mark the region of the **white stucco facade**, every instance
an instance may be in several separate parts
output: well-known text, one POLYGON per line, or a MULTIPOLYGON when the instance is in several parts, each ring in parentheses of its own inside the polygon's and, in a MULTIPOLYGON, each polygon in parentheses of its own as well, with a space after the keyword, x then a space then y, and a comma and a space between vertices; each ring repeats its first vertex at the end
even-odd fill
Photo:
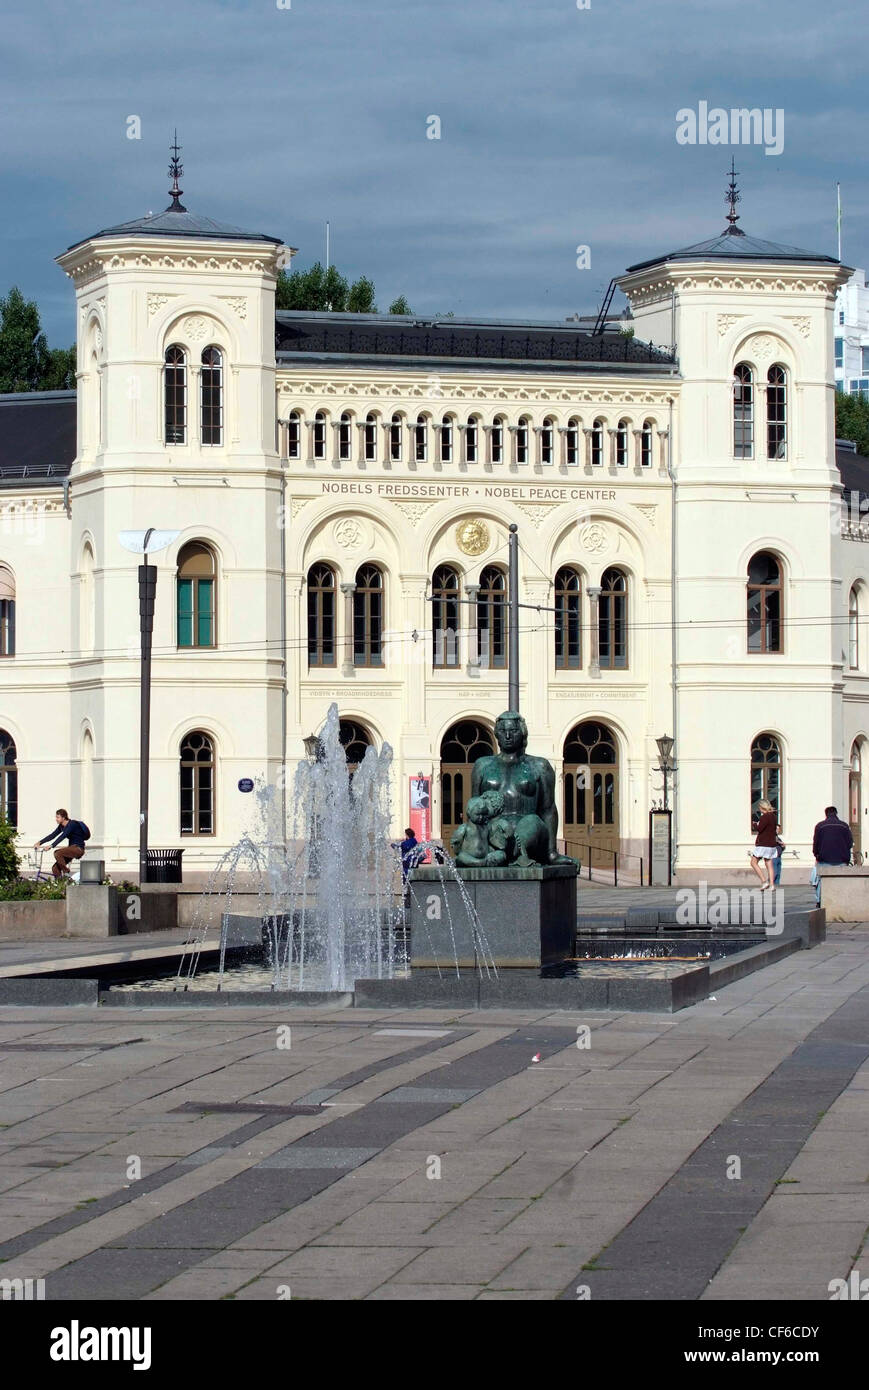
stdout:
MULTIPOLYGON (((241 777, 288 780, 331 703, 369 739, 395 749, 395 831, 408 823, 408 778, 431 777, 434 833, 447 821, 440 767, 452 729, 465 721, 488 731, 507 702, 507 671, 480 650, 475 585, 506 558, 507 526, 520 526, 520 704, 530 729, 529 750, 554 761, 562 822, 568 778, 583 766, 570 734, 590 724, 605 730, 611 761, 590 766, 585 819, 560 830, 574 844, 620 849, 625 876, 647 855, 649 805, 662 795, 655 738, 674 736, 676 868, 681 879, 748 870, 753 743, 765 734, 777 741, 787 878, 808 876, 812 827, 830 801, 846 813, 853 746, 869 737, 866 602, 849 630, 849 594, 869 582, 869 549, 858 528, 843 529, 834 440, 833 297, 850 272, 830 262, 660 261, 623 276, 637 340, 674 343, 677 358, 611 365, 604 361, 413 360, 407 355, 275 353, 275 280, 285 250, 272 240, 103 233, 58 258, 77 294, 78 446, 68 485, 7 481, 0 498, 0 562, 15 579, 16 650, 0 664, 0 727, 15 741, 19 824, 26 844, 47 831, 60 804, 87 819, 112 877, 136 876, 138 845, 139 648, 136 559, 119 544, 120 531, 151 526, 180 533, 159 556, 154 636, 150 844, 185 847, 185 878, 207 873, 248 824, 252 802, 236 786, 241 777), (176 576, 180 555, 194 541, 214 556, 212 645, 179 646, 176 576), (763 551, 780 564, 783 613, 776 652, 749 651, 746 614, 748 562, 763 551), (184 828, 178 759, 191 732, 205 733, 214 752, 210 833, 184 828), (432 576, 445 565, 456 575, 461 599, 454 665, 434 666, 432 576), (382 637, 372 665, 353 633, 357 577, 372 564, 381 573, 382 637), (205 446, 199 424, 201 351, 214 345, 223 356, 222 442, 205 446), (616 571, 628 596, 624 661, 601 661, 600 587, 616 571), (166 441, 164 359, 171 344, 186 354, 187 423, 183 444, 166 441), (569 568, 579 577, 579 651, 557 664, 555 577, 569 568), (334 575, 334 634, 312 661, 308 592, 318 565, 334 575), (743 363, 753 373, 753 457, 734 457, 734 368, 743 363), (786 438, 766 457, 766 390, 773 364, 786 374, 786 438), (452 422, 451 457, 440 456, 443 421, 452 422), (491 445, 501 421, 501 458, 491 445)), ((867 814, 861 786, 854 815, 867 814)))

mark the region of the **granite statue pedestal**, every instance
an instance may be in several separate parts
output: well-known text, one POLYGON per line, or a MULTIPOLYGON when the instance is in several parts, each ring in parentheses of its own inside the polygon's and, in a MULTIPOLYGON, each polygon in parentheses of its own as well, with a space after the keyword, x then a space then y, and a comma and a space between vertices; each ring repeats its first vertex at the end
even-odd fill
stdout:
POLYGON ((572 955, 576 930, 578 866, 570 864, 520 866, 455 870, 477 914, 484 940, 479 943, 460 890, 450 871, 426 865, 413 869, 410 917, 410 965, 419 968, 439 966, 481 967, 493 961, 498 968, 527 968, 558 963, 572 955))

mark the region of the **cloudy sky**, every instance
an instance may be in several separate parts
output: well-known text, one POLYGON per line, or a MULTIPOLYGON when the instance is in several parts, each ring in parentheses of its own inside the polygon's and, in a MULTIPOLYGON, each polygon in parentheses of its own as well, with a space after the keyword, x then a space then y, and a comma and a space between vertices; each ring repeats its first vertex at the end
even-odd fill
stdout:
POLYGON ((572 0, 178 0, 6 0, 0 48, 3 207, 0 291, 15 283, 38 301, 51 345, 68 344, 74 333, 73 290, 52 258, 88 233, 166 206, 168 147, 176 124, 183 147, 185 204, 192 210, 283 238, 299 249, 299 267, 324 256, 324 221, 331 222, 333 260, 345 274, 373 277, 381 309, 402 292, 417 311, 554 319, 596 307, 611 277, 633 261, 713 235, 724 227, 724 191, 731 152, 740 171, 742 225, 754 235, 836 254, 835 182, 841 180, 844 212, 843 257, 852 266, 869 262, 865 169, 859 151, 866 113, 866 11, 842 0, 768 0, 743 9, 714 0, 590 0, 583 10, 572 0), (676 142, 676 111, 711 106, 783 109, 784 149, 775 157, 759 146, 681 145, 676 142), (591 247, 591 269, 575 267, 579 244, 591 247), (430 116, 440 117, 441 140, 425 136, 430 116), (141 140, 126 138, 131 116, 141 120, 141 140))

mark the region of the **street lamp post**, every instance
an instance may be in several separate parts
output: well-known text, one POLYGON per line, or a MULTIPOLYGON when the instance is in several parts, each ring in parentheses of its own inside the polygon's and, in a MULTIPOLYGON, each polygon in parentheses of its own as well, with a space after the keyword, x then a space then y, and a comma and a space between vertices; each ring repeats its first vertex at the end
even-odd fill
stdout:
POLYGON ((672 756, 674 741, 672 737, 664 735, 656 739, 660 758, 659 769, 663 775, 663 809, 668 810, 668 772, 672 771, 674 766, 672 756))
POLYGON ((140 668, 140 770, 139 845, 139 884, 147 883, 150 746, 151 665, 154 610, 157 574, 157 567, 148 563, 148 555, 156 553, 172 543, 181 532, 175 531, 158 531, 153 527, 145 531, 124 531, 118 535, 122 546, 133 553, 142 554, 144 562, 138 568, 141 663, 140 668))

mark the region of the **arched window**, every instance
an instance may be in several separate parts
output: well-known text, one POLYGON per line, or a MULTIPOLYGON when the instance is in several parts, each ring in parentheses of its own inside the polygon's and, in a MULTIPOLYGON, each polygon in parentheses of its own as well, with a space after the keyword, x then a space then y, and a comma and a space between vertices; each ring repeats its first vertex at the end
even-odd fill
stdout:
POLYGON ((614 735, 608 727, 595 721, 587 721, 571 729, 563 744, 564 832, 581 854, 586 848, 585 836, 589 827, 601 828, 602 836, 595 832, 596 847, 587 846, 594 862, 601 866, 611 862, 611 847, 618 848, 618 751, 614 735), (613 827, 614 841, 609 838, 606 827, 613 827))
POLYGON ((345 461, 351 459, 352 445, 351 437, 352 423, 352 415, 348 412, 343 412, 340 418, 339 427, 339 459, 345 461))
POLYGON ((540 439, 540 459, 541 465, 551 465, 554 461, 554 447, 555 421, 549 417, 544 420, 541 430, 540 439))
POLYGON ((448 463, 452 461, 453 451, 453 420, 448 416, 444 416, 441 423, 440 436, 440 461, 443 463, 448 463))
POLYGON ((616 434, 616 462, 617 466, 627 466, 629 457, 629 422, 625 419, 621 419, 618 423, 616 434))
POLYGON ((80 803, 81 813, 88 823, 92 824, 94 815, 93 788, 94 742, 90 729, 86 728, 83 733, 81 743, 81 784, 80 803))
POLYGON ((341 718, 339 722, 339 740, 345 752, 348 771, 351 777, 363 760, 368 749, 372 744, 371 736, 365 728, 355 721, 341 718))
POLYGON ((366 462, 375 462, 377 458, 377 416, 373 413, 369 413, 366 417, 364 428, 364 457, 366 462))
POLYGON ((15 579, 9 566, 0 565, 0 657, 10 657, 15 655, 16 642, 15 623, 16 596, 15 579))
POLYGON ((93 651, 95 635, 94 554, 90 542, 85 542, 82 552, 80 576, 79 611, 79 643, 82 654, 93 651))
POLYGON ((390 459, 394 462, 401 462, 403 454, 403 420, 400 414, 396 413, 391 417, 390 430, 390 459))
POLYGON ((751 558, 748 568, 747 605, 748 653, 781 653, 782 649, 783 597, 782 574, 778 559, 771 553, 763 550, 751 558))
POLYGON ((559 569, 555 582, 555 669, 579 669, 581 664, 581 583, 579 573, 570 566, 559 569))
POLYGON ((212 648, 216 646, 215 611, 216 568, 214 554, 208 546, 200 542, 190 542, 183 547, 178 558, 177 585, 177 644, 179 648, 212 648))
POLYGON ((327 564, 317 564, 308 571, 307 582, 308 646, 308 659, 310 667, 330 667, 336 664, 336 583, 334 570, 327 564))
POLYGON ((753 435, 754 429, 754 390, 752 369, 746 364, 742 362, 735 367, 733 385, 733 410, 734 456, 738 458, 752 458, 754 449, 753 435))
POLYGON ((383 576, 377 565, 366 565, 357 570, 353 600, 353 626, 354 666, 383 666, 383 576))
POLYGON ((428 423, 427 418, 423 415, 418 415, 414 430, 415 444, 415 458, 417 462, 422 463, 426 462, 428 457, 428 423))
POLYGON ((315 460, 325 460, 326 456, 327 418, 324 411, 317 411, 314 417, 313 428, 313 455, 315 460))
POLYGON ((591 434, 591 462, 592 466, 602 466, 604 461, 604 421, 599 418, 594 421, 591 434))
POLYGON ((851 588, 849 598, 849 665, 852 670, 859 670, 860 662, 859 621, 860 616, 859 609, 859 593, 856 585, 851 588))
POLYGON ((507 663, 508 615, 504 572, 498 566, 486 566, 481 575, 477 606, 477 634, 479 661, 484 669, 505 668, 507 663))
POLYGON ((599 603, 599 664, 602 669, 626 669, 628 664, 628 602, 627 579, 623 572, 615 568, 608 568, 602 576, 599 603))
POLYGON ((164 361, 164 402, 165 444, 170 445, 182 445, 186 443, 187 423, 187 360, 185 350, 175 344, 166 349, 164 361))
POLYGON ((504 418, 499 416, 495 418, 492 425, 490 438, 491 460, 493 464, 499 464, 503 462, 504 435, 504 418))
POLYGON ((215 773, 214 747, 211 738, 202 731, 193 731, 182 741, 180 755, 180 835, 213 835, 215 830, 214 799, 215 773))
POLYGON ((17 758, 16 748, 13 738, 4 730, 0 730, 0 814, 10 826, 18 827, 18 803, 17 758))
POLYGON ((649 420, 645 420, 642 427, 640 443, 641 445, 641 466, 647 468, 651 468, 653 463, 653 422, 649 420))
POLYGON ((465 431, 465 459, 468 464, 476 463, 478 458, 478 437, 479 423, 477 417, 471 416, 468 420, 465 431))
POLYGON ((301 416, 299 410, 295 410, 290 413, 288 420, 288 458, 292 460, 301 458, 301 416))
POLYGON ((458 636, 460 624, 460 583, 458 573, 450 566, 443 565, 435 570, 432 583, 433 645, 433 667, 438 668, 453 668, 459 666, 459 647, 458 636))
POLYGON ((516 460, 517 464, 527 464, 528 458, 529 422, 527 417, 522 417, 518 424, 516 436, 516 460))
POLYGON ((755 739, 751 747, 751 818, 752 824, 756 823, 759 815, 758 805, 761 800, 768 800, 775 810, 778 822, 782 822, 782 763, 781 748, 777 738, 769 733, 763 733, 755 739))
POLYGON ((579 449, 580 431, 579 422, 576 417, 572 417, 568 422, 566 438, 566 462, 569 467, 577 466, 579 462, 579 449))
POLYGON ((787 446, 787 379, 785 370, 781 365, 775 364, 769 368, 767 376, 767 458, 773 460, 780 460, 786 458, 787 446))
POLYGON ((203 350, 201 357, 201 380, 200 385, 201 407, 201 442, 203 446, 221 446, 223 442, 223 355, 217 347, 209 346, 203 350))

